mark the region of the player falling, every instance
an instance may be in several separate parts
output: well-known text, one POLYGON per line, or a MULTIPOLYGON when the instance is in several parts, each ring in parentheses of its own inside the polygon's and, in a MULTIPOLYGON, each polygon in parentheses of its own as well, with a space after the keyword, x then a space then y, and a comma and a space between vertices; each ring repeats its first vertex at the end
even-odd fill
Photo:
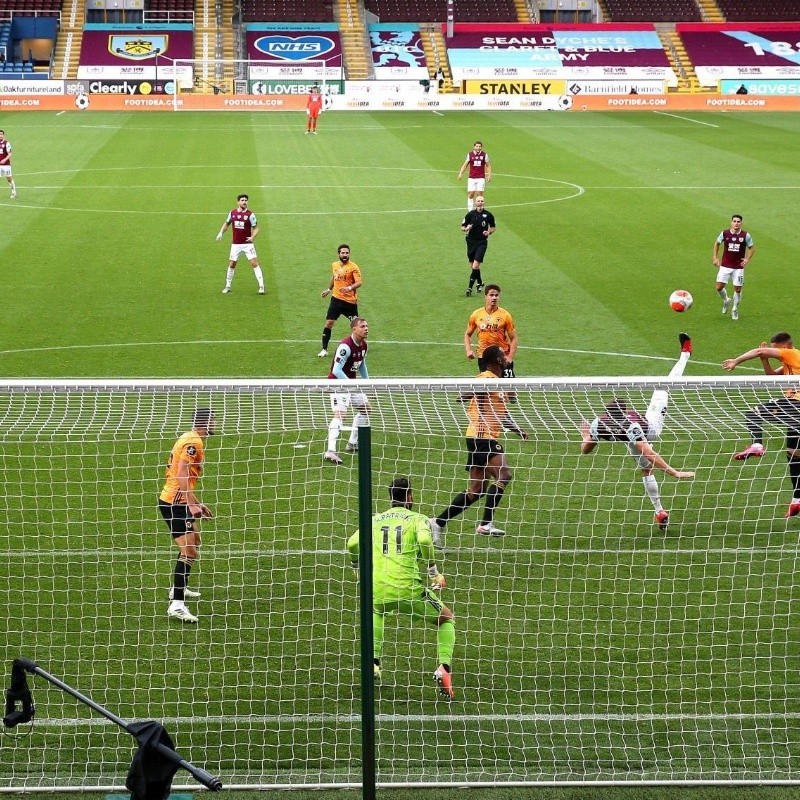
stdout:
MULTIPOLYGON (((655 467, 678 479, 694 477, 694 472, 680 471, 673 468, 652 448, 651 441, 657 440, 663 429, 669 401, 669 391, 659 389, 654 392, 644 417, 634 410, 629 408, 623 399, 615 398, 606 405, 605 413, 595 419, 590 423, 584 420, 580 427, 582 437, 581 454, 590 454, 600 441, 624 442, 630 453, 636 460, 641 471, 645 492, 651 501, 655 511, 655 521, 661 530, 666 530, 669 522, 669 513, 662 505, 658 483, 653 473, 655 467)), ((680 333, 679 338, 681 349, 679 358, 667 377, 674 378, 682 376, 692 351, 692 343, 688 334, 680 333)))

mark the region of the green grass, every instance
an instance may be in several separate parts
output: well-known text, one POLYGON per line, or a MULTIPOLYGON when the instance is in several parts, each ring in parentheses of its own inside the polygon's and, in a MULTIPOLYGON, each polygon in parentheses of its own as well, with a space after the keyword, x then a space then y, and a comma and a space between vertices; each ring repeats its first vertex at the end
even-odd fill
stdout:
MULTIPOLYGON (((466 320, 481 299, 463 297, 468 272, 461 231, 466 187, 454 178, 474 138, 482 138, 495 166, 486 201, 498 220, 483 274, 503 287, 502 303, 514 314, 522 343, 516 362, 518 376, 664 375, 675 358, 677 330, 687 327, 697 344, 688 375, 719 375, 721 362, 796 324, 800 119, 793 115, 541 114, 326 114, 317 137, 305 137, 301 114, 76 114, 0 114, 14 149, 19 198, 0 200, 5 309, 0 318, 0 363, 6 377, 324 377, 328 365, 316 358, 327 301, 320 299, 338 243, 347 242, 366 279, 358 306, 370 322, 370 373, 376 377, 471 376, 461 343, 466 320), (711 253, 714 237, 736 211, 757 241, 738 324, 720 316, 711 253), (259 298, 247 263, 240 263, 232 295, 221 295, 229 243, 213 239, 240 191, 248 191, 263 231, 257 243, 269 293, 259 298), (670 312, 666 299, 676 287, 692 290, 696 305, 685 318, 670 312)), ((798 779, 799 671, 796 527, 774 517, 788 496, 778 435, 760 465, 730 466, 729 451, 743 437, 737 403, 724 404, 710 431, 698 423, 690 394, 677 393, 663 450, 669 461, 699 470, 695 486, 660 480, 675 521, 667 537, 655 536, 631 460, 612 448, 580 461, 571 421, 599 399, 590 391, 546 428, 539 421, 549 397, 533 394, 519 405, 537 435, 531 444, 507 443, 516 475, 501 513, 511 535, 492 543, 473 541, 474 510, 452 527, 443 566, 458 623, 457 702, 444 709, 432 694, 433 632, 388 624, 384 683, 378 695, 378 775, 382 782, 798 779)), ((342 547, 356 516, 357 472, 323 470, 319 457, 326 424, 325 405, 312 397, 303 416, 280 416, 281 395, 209 396, 223 412, 222 434, 211 441, 201 495, 214 509, 196 582, 203 593, 197 630, 167 624, 164 597, 175 555, 154 507, 165 457, 196 399, 168 393, 75 406, 5 392, 0 440, 0 552, 9 576, 0 590, 0 662, 24 653, 125 718, 164 718, 180 750, 234 784, 357 782, 359 774, 357 603, 342 547)), ((28 738, 0 737, 0 786, 120 785, 131 741, 37 681, 40 721, 28 738)), ((415 430, 394 419, 385 399, 374 431, 376 496, 396 470, 413 474, 423 512, 440 507, 464 481, 460 413, 453 401, 440 399, 441 418, 409 409, 415 430)), ((711 790, 538 790, 532 797, 715 797, 711 790)), ((762 789, 758 797, 792 798, 792 790, 762 789)))

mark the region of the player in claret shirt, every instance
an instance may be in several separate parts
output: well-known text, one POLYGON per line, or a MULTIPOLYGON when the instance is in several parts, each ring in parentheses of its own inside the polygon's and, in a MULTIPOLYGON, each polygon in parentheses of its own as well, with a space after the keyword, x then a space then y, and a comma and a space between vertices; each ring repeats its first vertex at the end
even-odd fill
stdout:
POLYGON ((15 182, 13 178, 11 163, 11 144, 5 137, 5 132, 0 129, 0 177, 6 178, 11 190, 11 199, 15 199, 17 195, 15 182))
POLYGON ((237 207, 232 209, 217 236, 217 241, 221 241, 228 228, 232 227, 232 242, 230 252, 225 286, 221 293, 226 294, 230 292, 237 262, 240 255, 244 254, 251 264, 258 283, 258 294, 265 294, 265 289, 263 275, 258 259, 255 247, 253 242, 259 232, 256 215, 248 208, 249 196, 241 193, 237 198, 237 207))
POLYGON ((732 321, 738 320, 738 312, 744 280, 744 269, 751 260, 754 252, 754 243, 750 234, 742 228, 742 215, 734 214, 731 219, 730 228, 722 231, 717 238, 714 245, 712 257, 713 265, 719 268, 716 281, 716 289, 723 302, 722 309, 722 314, 726 314, 730 306, 731 301, 727 293, 726 288, 728 281, 732 279, 734 289, 733 306, 731 314, 732 321))
MULTIPOLYGON (((333 416, 329 424, 327 448, 324 454, 324 460, 337 465, 343 463, 337 452, 337 443, 347 409, 351 405, 356 412, 347 446, 347 452, 358 452, 358 430, 359 426, 368 424, 369 405, 365 395, 361 392, 334 392, 331 396, 333 416)), ((364 318, 356 317, 351 322, 351 335, 339 342, 328 375, 328 379, 348 381, 360 378, 365 379, 369 377, 366 364, 368 324, 364 318)))
POLYGON ((473 210, 476 196, 484 194, 486 185, 491 179, 491 166, 488 154, 483 149, 482 141, 476 141, 467 156, 458 174, 459 181, 467 168, 469 169, 467 187, 467 211, 473 210))

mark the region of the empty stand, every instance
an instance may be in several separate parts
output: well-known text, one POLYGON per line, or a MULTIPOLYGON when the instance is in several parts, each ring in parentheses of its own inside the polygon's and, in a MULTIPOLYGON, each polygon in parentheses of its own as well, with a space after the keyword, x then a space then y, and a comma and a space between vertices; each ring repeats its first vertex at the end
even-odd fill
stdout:
POLYGON ((0 19, 7 20, 13 15, 32 16, 52 16, 59 17, 61 12, 61 4, 60 0, 0 0, 0 19))
POLYGON ((756 2, 752 0, 716 0, 727 21, 800 21, 800 2, 796 0, 760 0, 756 2))
MULTIPOLYGON (((365 0, 366 9, 378 16, 381 22, 445 22, 447 15, 447 0, 365 0)), ((517 22, 519 17, 513 0, 456 0, 454 8, 454 19, 459 22, 517 22)))
POLYGON ((695 22, 703 21, 698 7, 694 0, 605 0, 611 21, 618 22, 695 22))
POLYGON ((242 0, 242 14, 244 22, 334 22, 332 0, 242 0))
POLYGON ((188 21, 193 21, 194 17, 194 0, 148 0, 145 7, 148 22, 158 22, 163 16, 163 21, 175 22, 188 21))

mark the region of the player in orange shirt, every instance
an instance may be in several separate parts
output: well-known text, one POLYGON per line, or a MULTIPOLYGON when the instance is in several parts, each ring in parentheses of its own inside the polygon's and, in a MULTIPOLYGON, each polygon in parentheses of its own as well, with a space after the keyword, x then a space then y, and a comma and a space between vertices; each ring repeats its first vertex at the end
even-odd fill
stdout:
POLYGON ((487 368, 483 355, 490 346, 496 345, 501 347, 506 357, 506 361, 502 377, 514 378, 514 359, 518 344, 518 338, 512 316, 507 310, 499 306, 500 288, 497 284, 490 284, 485 287, 485 305, 471 314, 464 336, 464 342, 467 359, 473 360, 477 354, 479 370, 483 373, 487 368), (477 330, 477 348, 472 348, 472 336, 477 330))
MULTIPOLYGON (((529 435, 518 426, 508 412, 503 391, 489 391, 479 393, 467 393, 460 396, 460 402, 470 402, 467 411, 469 422, 466 432, 467 464, 465 468, 469 474, 469 484, 466 492, 459 493, 445 510, 430 521, 434 543, 441 546, 441 536, 448 521, 461 513, 486 494, 486 502, 482 519, 476 530, 480 535, 503 536, 505 531, 495 526, 493 520, 495 510, 501 501, 505 490, 512 478, 512 471, 507 462, 505 452, 498 439, 503 429, 513 431, 525 442, 529 435)), ((491 381, 499 380, 505 366, 505 355, 501 347, 492 344, 484 353, 486 368, 477 378, 491 381)))
POLYGON ((338 248, 339 260, 331 264, 332 275, 328 288, 321 292, 321 298, 331 297, 322 334, 322 350, 317 354, 320 358, 328 356, 328 346, 335 321, 341 316, 345 316, 351 321, 359 316, 357 304, 358 295, 357 291, 363 284, 360 268, 354 262, 350 261, 350 245, 341 243, 338 248))
POLYGON ((307 127, 306 134, 312 133, 317 134, 317 121, 322 111, 323 105, 323 98, 319 88, 316 84, 312 88, 307 101, 307 127))
MULTIPOLYGON (((763 423, 769 422, 786 426, 786 449, 789 477, 793 492, 789 508, 785 515, 786 519, 800 514, 800 387, 786 390, 783 397, 760 404, 745 414, 746 426, 754 441, 747 449, 733 455, 735 460, 746 460, 753 457, 762 457, 765 451, 763 443, 763 423)), ((794 347, 792 337, 788 332, 782 331, 772 336, 769 344, 763 341, 760 347, 750 350, 735 358, 724 361, 722 367, 732 372, 739 364, 759 357, 766 375, 800 375, 800 351, 794 347), (774 368, 769 359, 779 360, 781 366, 774 368)))
POLYGON ((205 438, 215 432, 215 418, 212 409, 202 408, 195 411, 192 430, 179 437, 172 448, 166 470, 166 480, 158 501, 159 509, 166 522, 179 549, 179 555, 175 568, 172 588, 169 593, 168 615, 185 623, 197 623, 198 619, 185 607, 185 597, 199 597, 200 593, 187 589, 188 578, 193 564, 199 556, 200 536, 199 519, 213 517, 211 510, 197 498, 195 488, 203 470, 205 438))

